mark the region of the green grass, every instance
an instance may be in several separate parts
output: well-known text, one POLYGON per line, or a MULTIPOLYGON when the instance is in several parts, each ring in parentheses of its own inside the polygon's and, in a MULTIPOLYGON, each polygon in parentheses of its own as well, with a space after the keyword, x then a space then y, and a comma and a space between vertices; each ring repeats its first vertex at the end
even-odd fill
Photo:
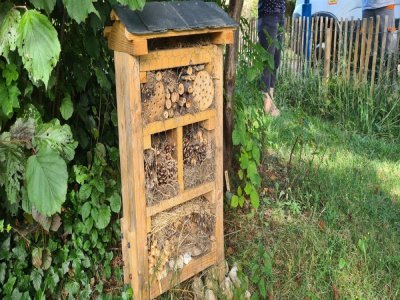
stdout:
POLYGON ((274 155, 279 157, 280 167, 270 156, 265 159, 265 170, 285 169, 292 155, 291 165, 286 175, 288 180, 279 175, 273 186, 273 191, 265 196, 262 207, 255 214, 243 215, 236 211, 229 211, 227 215, 227 228, 233 231, 240 227, 238 233, 227 236, 227 246, 234 249, 233 256, 228 259, 240 261, 245 274, 250 274, 251 265, 256 260, 257 246, 261 242, 273 258, 273 274, 268 280, 273 295, 278 299, 333 299, 335 293, 345 299, 400 299, 400 144, 391 143, 376 137, 346 132, 333 123, 310 117, 301 111, 289 109, 274 121, 274 129, 278 134, 279 151, 274 155), (296 147, 292 147, 297 139, 296 147))

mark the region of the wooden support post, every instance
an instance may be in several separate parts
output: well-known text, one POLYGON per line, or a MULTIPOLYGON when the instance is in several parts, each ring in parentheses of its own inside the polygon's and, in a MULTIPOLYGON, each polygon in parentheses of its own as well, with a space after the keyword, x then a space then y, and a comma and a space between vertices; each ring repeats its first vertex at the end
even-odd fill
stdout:
POLYGON ((129 248, 127 249, 128 253, 130 270, 132 274, 131 284, 135 292, 135 299, 143 300, 149 298, 148 268, 147 249, 147 226, 144 175, 143 169, 144 165, 143 150, 143 134, 141 122, 133 122, 141 119, 141 102, 140 87, 139 60, 129 54, 115 51, 115 65, 117 100, 119 123, 119 128, 121 172, 124 220, 129 220, 129 223, 125 225, 128 229, 129 248))
POLYGON ((215 195, 214 193, 216 218, 216 262, 219 267, 220 273, 220 280, 222 281, 224 277, 224 258, 225 260, 224 251, 223 210, 223 129, 223 54, 223 48, 220 46, 215 46, 213 59, 210 64, 213 68, 213 72, 215 92, 215 124, 216 128, 214 134, 215 140, 215 195))

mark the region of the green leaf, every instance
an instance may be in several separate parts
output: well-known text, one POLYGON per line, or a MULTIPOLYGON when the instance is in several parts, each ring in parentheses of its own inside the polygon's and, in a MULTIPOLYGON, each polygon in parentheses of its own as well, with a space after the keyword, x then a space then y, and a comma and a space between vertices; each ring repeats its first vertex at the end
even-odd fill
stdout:
POLYGON ((252 206, 256 209, 258 209, 260 201, 259 200, 259 196, 257 191, 255 190, 253 190, 250 194, 250 199, 252 206))
POLYGON ((106 228, 110 221, 111 215, 110 208, 106 206, 103 206, 97 209, 92 209, 91 214, 91 215, 95 222, 95 224, 98 229, 102 229, 106 228))
POLYGON ((34 10, 28 10, 23 15, 18 27, 18 50, 25 68, 34 82, 41 81, 47 86, 49 81, 50 75, 59 58, 60 50, 60 44, 58 39, 57 32, 47 17, 43 15, 39 12, 34 10))
POLYGON ((254 186, 259 187, 259 186, 261 182, 261 178, 258 172, 256 164, 254 161, 250 161, 250 162, 247 169, 247 176, 251 181, 254 186))
POLYGON ((10 51, 14 51, 16 49, 18 36, 18 25, 20 21, 21 17, 20 16, 20 12, 16 9, 14 9, 12 4, 8 2, 0 3, 0 55, 4 56, 8 60, 8 55, 10 51))
POLYGON ((92 0, 83 0, 79 1, 73 0, 63 0, 63 2, 67 10, 69 16, 73 19, 78 23, 84 22, 90 13, 94 13, 100 18, 99 14, 93 5, 92 0))
POLYGON ((19 108, 19 102, 18 98, 20 94, 20 92, 17 86, 13 85, 8 87, 4 82, 0 82, 0 106, 4 114, 7 118, 11 118, 14 110, 14 108, 19 108))
POLYGON ((37 9, 44 9, 48 15, 52 12, 55 6, 57 0, 30 0, 30 1, 34 6, 37 9))
POLYGON ((250 183, 248 181, 248 184, 247 182, 244 190, 248 196, 249 195, 250 195, 253 190, 254 190, 254 186, 250 183))
POLYGON ((110 91, 111 89, 111 84, 105 74, 103 70, 97 69, 96 68, 95 72, 97 79, 98 82, 101 87, 102 88, 106 90, 106 91, 110 91))
POLYGON ((119 194, 115 192, 108 200, 109 200, 111 209, 114 213, 119 213, 121 209, 121 198, 119 194))
POLYGON ((265 286, 265 282, 263 278, 258 282, 258 289, 263 299, 266 299, 267 297, 267 291, 265 286))
POLYGON ((78 293, 80 288, 80 284, 74 281, 70 281, 66 283, 64 289, 68 292, 70 296, 72 296, 78 293))
POLYGON ((231 202, 231 206, 234 208, 238 207, 239 201, 239 197, 237 195, 233 195, 232 198, 231 202))
POLYGON ((252 155, 257 164, 260 164, 260 149, 257 147, 253 147, 252 150, 252 155))
POLYGON ((103 179, 101 178, 96 178, 90 182, 97 190, 98 191, 101 193, 104 193, 105 191, 105 184, 103 179))
POLYGON ((146 1, 144 0, 117 0, 120 4, 124 5, 128 5, 130 9, 135 10, 142 10, 144 6, 146 1))
POLYGON ((85 184, 81 186, 79 192, 79 197, 81 200, 85 200, 89 199, 90 196, 92 192, 92 186, 88 184, 85 184))
POLYGON ((4 262, 0 264, 0 284, 2 285, 4 283, 6 271, 7 269, 6 262, 5 264, 4 262))
POLYGON ((42 255, 43 251, 42 248, 34 248, 32 252, 32 264, 35 268, 39 269, 42 265, 42 255))
POLYGON ((242 152, 242 153, 239 159, 240 164, 240 168, 243 169, 247 169, 249 165, 249 156, 247 152, 242 152))
POLYGON ((240 207, 244 207, 243 206, 245 202, 245 199, 243 195, 239 197, 239 203, 240 207))
POLYGON ((10 86, 12 82, 14 82, 18 79, 19 75, 18 70, 17 72, 17 67, 15 64, 11 63, 7 64, 3 70, 2 74, 3 76, 6 80, 6 85, 9 86, 10 86))
POLYGON ((30 276, 30 280, 31 280, 34 287, 37 292, 40 288, 42 281, 43 271, 40 269, 35 269, 31 272, 30 276))
POLYGON ((67 182, 68 176, 66 162, 52 150, 48 148, 45 148, 40 150, 37 154, 30 157, 27 162, 26 176, 27 184, 28 197, 30 201, 40 213, 49 216, 61 211, 61 207, 66 198, 67 188, 67 182))
POLYGON ((84 221, 90 214, 91 210, 91 206, 90 202, 86 202, 81 208, 81 214, 84 221))
POLYGON ((70 95, 66 95, 62 101, 60 108, 60 112, 64 120, 66 120, 70 119, 72 115, 74 110, 73 103, 71 100, 71 99, 70 95))
POLYGON ((7 281, 3 288, 3 290, 6 295, 11 295, 11 294, 13 290, 13 288, 17 278, 14 276, 10 276, 7 281))
POLYGON ((45 270, 49 269, 51 265, 52 259, 51 253, 49 249, 47 249, 47 248, 43 250, 42 261, 42 269, 45 270))
POLYGON ((237 192, 238 196, 242 196, 243 194, 242 188, 239 186, 238 185, 237 192))
POLYGON ((75 149, 78 143, 74 141, 71 129, 67 124, 61 126, 59 120, 55 119, 48 123, 42 124, 37 126, 36 133, 32 141, 33 145, 39 149, 49 147, 58 152, 62 157, 68 161, 70 161, 74 158, 75 154, 75 149))

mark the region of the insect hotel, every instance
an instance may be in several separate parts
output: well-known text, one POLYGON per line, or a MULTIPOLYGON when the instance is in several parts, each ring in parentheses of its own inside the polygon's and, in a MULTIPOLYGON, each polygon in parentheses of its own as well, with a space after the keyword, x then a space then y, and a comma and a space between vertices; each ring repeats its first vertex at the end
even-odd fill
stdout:
POLYGON ((177 284, 213 265, 222 267, 224 261, 223 216, 223 45, 232 43, 236 25, 216 3, 205 3, 201 1, 184 2, 148 2, 142 11, 132 11, 125 7, 116 6, 111 15, 113 26, 104 29, 110 48, 114 50, 118 115, 123 207, 123 217, 121 221, 125 282, 132 285, 135 299, 155 298, 177 284))

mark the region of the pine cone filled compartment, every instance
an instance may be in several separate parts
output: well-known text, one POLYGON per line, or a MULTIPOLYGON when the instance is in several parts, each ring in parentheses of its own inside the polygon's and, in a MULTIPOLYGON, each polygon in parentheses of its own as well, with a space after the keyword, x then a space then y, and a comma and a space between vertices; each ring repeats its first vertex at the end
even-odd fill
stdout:
POLYGON ((187 114, 193 114, 207 109, 213 106, 214 100, 214 85, 212 77, 205 69, 205 65, 195 65, 146 73, 146 82, 141 84, 142 114, 143 123, 146 124, 153 122, 181 116, 187 114))
POLYGON ((171 274, 175 274, 181 270, 193 260, 199 258, 211 250, 212 244, 215 240, 215 209, 206 198, 202 196, 164 212, 162 212, 152 217, 151 224, 151 231, 148 235, 148 244, 149 270, 152 280, 160 281, 171 274))
POLYGON ((197 123, 195 124, 189 125, 184 128, 183 153, 184 163, 184 183, 185 189, 192 188, 208 182, 212 182, 215 178, 215 153, 214 132, 206 130, 197 123))
POLYGON ((172 131, 157 134, 152 136, 152 147, 144 151, 145 184, 147 205, 150 206, 154 205, 164 200, 167 200, 179 194, 179 187, 177 178, 178 168, 176 157, 176 146, 171 137, 172 131))

